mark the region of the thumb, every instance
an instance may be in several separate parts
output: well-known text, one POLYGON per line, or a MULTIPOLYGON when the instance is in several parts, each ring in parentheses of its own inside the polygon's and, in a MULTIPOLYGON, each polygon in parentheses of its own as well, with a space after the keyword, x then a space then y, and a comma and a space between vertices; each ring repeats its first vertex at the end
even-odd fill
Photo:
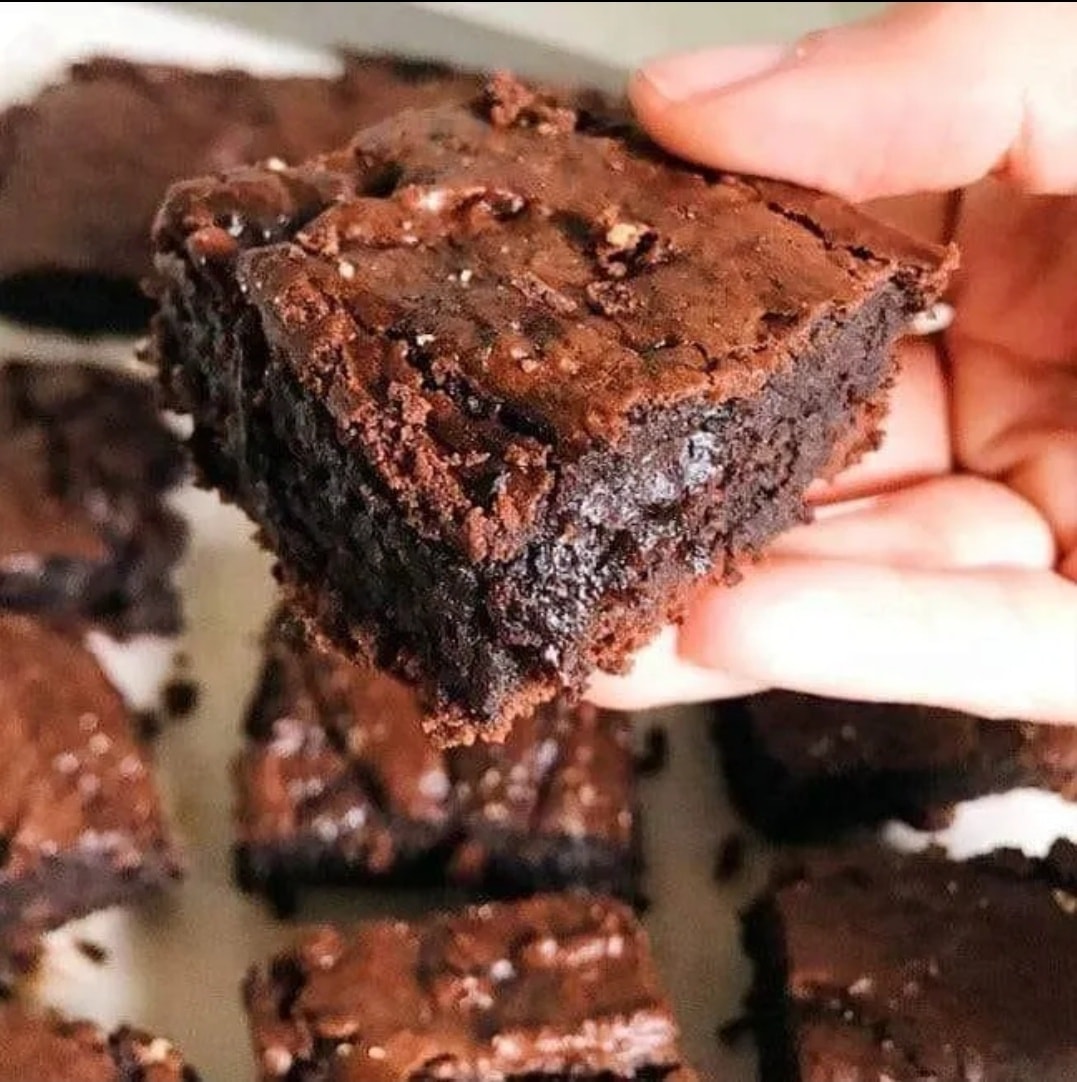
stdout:
POLYGON ((1077 189, 1077 5, 1066 3, 900 3, 873 20, 812 35, 791 49, 763 46, 711 50, 654 61, 635 75, 629 92, 642 124, 672 153, 715 167, 787 179, 857 199, 963 187, 992 172, 1004 172, 1031 191, 1059 192, 1077 189))

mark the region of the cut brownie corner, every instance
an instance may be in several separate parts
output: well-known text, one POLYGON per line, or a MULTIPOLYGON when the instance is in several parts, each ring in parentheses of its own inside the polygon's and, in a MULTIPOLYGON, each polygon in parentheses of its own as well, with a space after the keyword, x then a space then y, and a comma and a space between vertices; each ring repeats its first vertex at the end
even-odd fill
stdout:
POLYGON ((406 1080, 435 1077, 447 1081, 512 1078, 554 1082, 569 1078, 602 1082, 692 1082, 679 1047, 680 1034, 654 965, 647 936, 628 907, 609 899, 549 894, 514 903, 488 903, 413 921, 370 921, 345 931, 322 925, 302 931, 291 946, 248 974, 242 990, 258 1069, 264 1082, 305 1082, 319 1078, 406 1080))
POLYGON ((955 263, 955 252, 903 236, 836 199, 770 181, 708 173, 671 160, 622 120, 597 118, 569 100, 502 76, 473 102, 405 113, 360 133, 348 148, 291 168, 248 169, 175 185, 158 215, 154 236, 162 288, 154 340, 166 383, 195 416, 194 450, 204 477, 253 516, 303 608, 324 634, 421 688, 433 737, 444 744, 501 738, 511 722, 558 694, 578 695, 595 667, 616 671, 714 575, 728 580, 777 533, 804 519, 808 484, 874 445, 893 366, 891 346, 915 314, 936 299, 955 263))

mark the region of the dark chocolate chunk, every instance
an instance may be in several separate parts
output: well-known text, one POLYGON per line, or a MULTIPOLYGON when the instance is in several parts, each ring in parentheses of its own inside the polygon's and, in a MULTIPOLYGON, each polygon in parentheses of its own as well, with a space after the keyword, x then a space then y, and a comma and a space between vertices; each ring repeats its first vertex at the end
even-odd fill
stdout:
POLYGON ((197 708, 200 695, 200 689, 198 683, 188 678, 174 677, 167 681, 162 690, 162 704, 167 715, 172 719, 182 719, 191 715, 197 708))
POLYGON ((594 667, 623 671, 631 652, 680 611, 701 578, 729 576, 773 535, 803 518, 808 482, 849 458, 843 440, 881 400, 892 376, 890 343, 945 284, 953 253, 908 239, 835 199, 774 182, 706 174, 670 160, 628 129, 593 127, 559 99, 502 78, 480 102, 402 114, 360 134, 348 148, 291 170, 246 169, 176 185, 158 215, 154 236, 163 288, 154 344, 173 402, 194 412, 193 450, 203 475, 256 519, 297 601, 324 634, 421 688, 429 731, 443 744, 502 736, 511 722, 561 692, 578 693, 594 667))

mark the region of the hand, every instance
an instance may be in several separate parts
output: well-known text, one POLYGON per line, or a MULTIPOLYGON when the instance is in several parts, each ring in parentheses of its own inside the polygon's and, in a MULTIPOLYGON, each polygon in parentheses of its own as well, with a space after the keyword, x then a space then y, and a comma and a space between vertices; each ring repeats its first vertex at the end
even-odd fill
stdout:
POLYGON ((1077 4, 902 4, 873 21, 812 35, 792 50, 764 46, 715 50, 656 62, 635 76, 630 94, 643 126, 672 152, 709 166, 785 178, 861 200, 929 193, 880 203, 879 213, 914 230, 960 244, 963 267, 953 292, 956 318, 944 335, 905 342, 883 448, 830 483, 812 489, 817 521, 783 535, 735 589, 708 588, 679 627, 646 651, 629 677, 596 676, 590 697, 608 705, 630 708, 719 697, 770 685, 847 698, 931 703, 981 714, 1077 723, 1077 200, 1077 188, 1077 4))

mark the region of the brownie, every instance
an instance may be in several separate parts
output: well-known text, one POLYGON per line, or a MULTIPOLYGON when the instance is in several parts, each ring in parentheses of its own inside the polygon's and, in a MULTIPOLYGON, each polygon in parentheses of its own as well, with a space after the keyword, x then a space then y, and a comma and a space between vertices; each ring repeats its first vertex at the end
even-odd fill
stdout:
POLYGON ((1077 801, 1077 728, 984 719, 953 711, 911 705, 863 703, 779 691, 713 704, 713 731, 720 748, 727 788, 737 808, 753 826, 775 841, 793 842, 820 840, 850 829, 896 819, 927 829, 945 825, 956 803, 1019 787, 1051 789, 1077 801))
POLYGON ((28 617, 0 613, 0 950, 24 953, 40 933, 95 910, 130 901, 167 885, 181 875, 181 861, 165 818, 149 762, 133 736, 131 719, 122 701, 87 650, 79 642, 28 617))
POLYGON ((108 1033, 93 1022, 70 1020, 52 1012, 34 1012, 0 995, 0 1082, 198 1082, 199 1076, 170 1041, 126 1027, 108 1033))
POLYGON ((296 889, 305 883, 458 883, 484 894, 514 895, 577 886, 634 898, 639 867, 635 825, 633 764, 628 715, 553 701, 517 723, 506 742, 437 751, 421 732, 419 704, 412 689, 384 673, 354 667, 332 654, 307 645, 279 614, 271 620, 262 675, 247 716, 247 745, 237 761, 236 860, 240 885, 267 893, 285 913, 293 907, 296 889))
POLYGON ((60 620, 90 621, 120 637, 139 632, 175 633, 181 626, 181 607, 171 577, 188 539, 185 523, 167 504, 166 497, 186 476, 186 456, 182 445, 156 410, 154 384, 124 374, 82 364, 58 365, 0 362, 0 608, 42 614, 60 620))
POLYGON ((441 65, 389 56, 350 56, 339 78, 258 78, 240 71, 200 71, 101 57, 73 65, 63 81, 44 89, 32 102, 8 109, 0 118, 0 311, 23 320, 84 333, 143 331, 152 307, 138 285, 152 270, 149 236, 153 215, 169 183, 179 178, 275 156, 295 161, 340 144, 358 128, 410 106, 439 103, 474 91, 477 77, 455 72, 441 65))
POLYGON ((837 200, 786 185, 701 173, 667 159, 632 130, 504 78, 471 103, 402 114, 358 135, 348 148, 293 169, 242 170, 174 186, 154 227, 163 301, 156 322, 156 350, 175 405, 195 413, 193 447, 202 475, 256 519, 296 600, 326 637, 422 689, 426 727, 443 743, 501 736, 511 721, 564 689, 575 695, 595 665, 615 672, 711 575, 727 579, 776 532, 805 517, 803 491, 811 479, 878 438, 865 428, 893 374, 890 341, 944 285, 952 254, 903 237, 837 200))
POLYGON ((421 688, 427 727, 442 744, 499 737, 513 720, 564 689, 575 695, 595 665, 617 672, 663 622, 678 615, 696 583, 710 576, 732 578, 740 561, 806 513, 802 493, 893 378, 890 341, 943 286, 952 255, 894 233, 834 199, 775 183, 704 174, 669 160, 630 128, 583 108, 573 109, 504 77, 473 102, 402 114, 359 134, 348 148, 293 169, 248 169, 175 185, 156 220, 157 265, 165 283, 154 343, 173 401, 194 414, 193 448, 202 475, 256 519, 296 600, 325 636, 421 688))
POLYGON ((678 1030, 652 961, 647 936, 629 909, 617 902, 574 895, 545 895, 513 903, 493 903, 429 917, 417 922, 371 921, 346 932, 319 926, 303 932, 294 945, 249 974, 243 990, 261 1079, 294 1082, 376 1082, 543 1080, 547 1079, 656 1080, 669 1077, 682 1064, 678 1030))
POLYGON ((1033 860, 1002 851, 971 863, 952 863, 938 856, 901 856, 882 850, 817 858, 748 915, 745 936, 757 968, 751 1015, 758 1030, 762 1082, 1046 1082, 1070 1082, 1077 1077, 1077 998, 1072 993, 1071 977, 1077 958, 1077 846, 1060 841, 1045 860, 1033 860))

